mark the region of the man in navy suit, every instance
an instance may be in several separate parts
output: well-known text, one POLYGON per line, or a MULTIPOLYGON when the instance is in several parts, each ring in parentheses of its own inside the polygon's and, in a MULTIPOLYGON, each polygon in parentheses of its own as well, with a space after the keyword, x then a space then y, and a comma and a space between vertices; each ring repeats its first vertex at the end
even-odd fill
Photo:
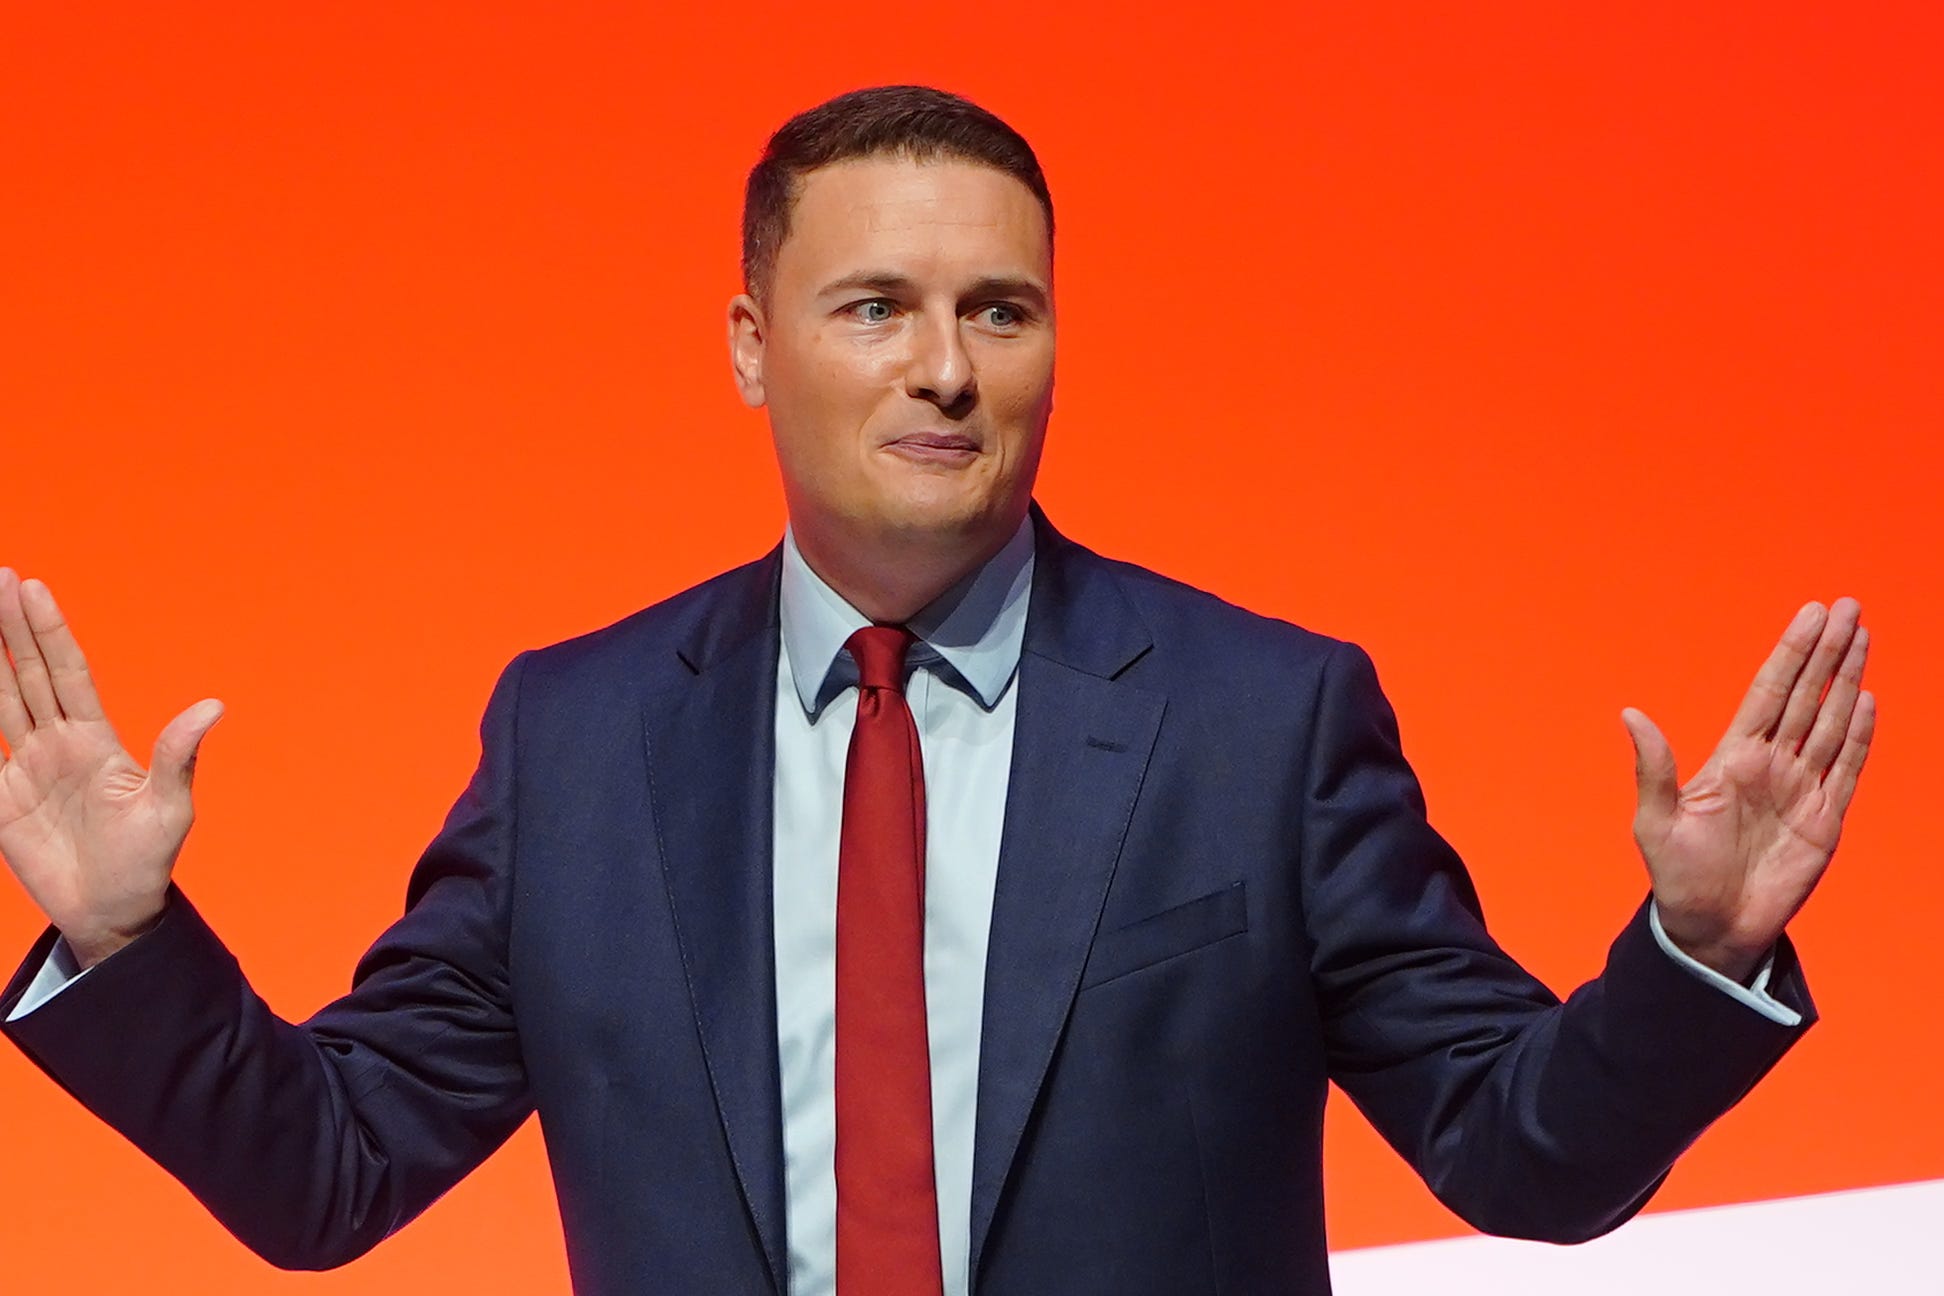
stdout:
POLYGON ((1826 868, 1870 741, 1875 707, 1860 682, 1868 642, 1853 601, 1803 607, 1760 672, 1715 755, 1684 787, 1652 722, 1626 712, 1639 759, 1636 834, 1653 886, 1598 977, 1561 1004, 1491 942, 1463 866, 1433 830, 1364 653, 1091 552, 1060 535, 1030 500, 1053 391, 1052 205, 1026 141, 983 110, 937 91, 894 86, 841 97, 785 124, 751 178, 744 235, 747 291, 729 307, 730 353, 740 394, 769 411, 791 524, 774 552, 601 631, 516 658, 486 707, 479 770, 413 873, 405 915, 364 956, 351 993, 299 1026, 269 1012, 169 875, 190 823, 193 754, 222 708, 198 702, 164 729, 146 772, 121 748, 50 592, 1 568, 0 851, 52 924, 0 998, 7 1033, 51 1076, 186 1183, 231 1230, 275 1264, 313 1269, 348 1262, 416 1215, 538 1111, 555 1175, 577 1292, 1246 1293, 1328 1291, 1319 1156, 1326 1081, 1334 1077, 1452 1209, 1489 1231, 1575 1241, 1614 1227, 1642 1205, 1680 1151, 1766 1071, 1814 1017, 1784 926, 1826 868), (845 1042, 844 962, 883 933, 848 919, 855 738, 893 712, 915 737, 923 935, 898 968, 865 966, 864 990, 922 973, 921 1067, 922 1227, 861 1220, 857 1084, 880 1060, 845 1042), (904 658, 876 683, 864 644, 889 635, 904 658), (891 1253, 917 1253, 939 1276, 914 1284, 891 1253))

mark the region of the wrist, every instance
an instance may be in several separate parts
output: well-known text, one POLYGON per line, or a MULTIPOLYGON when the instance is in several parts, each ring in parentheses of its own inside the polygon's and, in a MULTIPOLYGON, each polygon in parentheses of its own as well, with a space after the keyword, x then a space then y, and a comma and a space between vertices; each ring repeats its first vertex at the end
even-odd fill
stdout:
POLYGON ((1698 962, 1746 989, 1754 979, 1763 959, 1763 953, 1705 948, 1695 950, 1681 945, 1682 950, 1698 962))
POLYGON ((81 970, 92 968, 154 929, 161 920, 163 908, 159 906, 145 919, 103 928, 62 930, 62 935, 81 970))
POLYGON ((1661 928, 1668 941, 1689 958, 1729 980, 1746 987, 1758 972, 1773 943, 1769 942, 1757 948, 1725 939, 1697 933, 1664 907, 1658 910, 1661 928))

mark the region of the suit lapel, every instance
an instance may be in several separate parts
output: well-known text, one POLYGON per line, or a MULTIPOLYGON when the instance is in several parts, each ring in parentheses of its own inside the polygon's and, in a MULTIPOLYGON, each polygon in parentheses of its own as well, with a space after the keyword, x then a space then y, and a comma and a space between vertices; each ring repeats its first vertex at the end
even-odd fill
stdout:
POLYGON ((1151 647, 1151 639, 1103 561, 1060 537, 1036 510, 1040 539, 1017 688, 1016 727, 988 953, 977 1099, 970 1249, 974 1286, 988 1232, 1072 1003, 1161 721, 1164 699, 1115 679, 1151 647))
POLYGON ((644 724, 658 850, 713 1093, 749 1215, 779 1293, 786 1285, 784 1190, 775 997, 771 859, 779 553, 725 576, 716 598, 705 603, 679 654, 694 676, 646 701, 644 724))

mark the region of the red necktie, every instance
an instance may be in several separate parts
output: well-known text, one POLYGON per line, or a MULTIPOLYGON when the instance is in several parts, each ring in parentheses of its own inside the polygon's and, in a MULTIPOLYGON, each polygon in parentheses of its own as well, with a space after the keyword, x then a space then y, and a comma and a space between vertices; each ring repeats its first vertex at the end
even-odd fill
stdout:
POLYGON ((902 690, 904 659, 915 638, 900 626, 874 626, 859 630, 846 643, 860 674, 857 717, 847 756, 841 821, 836 942, 835 1062, 837 1223, 836 1296, 935 1296, 942 1291, 923 966, 925 810, 923 770, 918 732, 902 690))

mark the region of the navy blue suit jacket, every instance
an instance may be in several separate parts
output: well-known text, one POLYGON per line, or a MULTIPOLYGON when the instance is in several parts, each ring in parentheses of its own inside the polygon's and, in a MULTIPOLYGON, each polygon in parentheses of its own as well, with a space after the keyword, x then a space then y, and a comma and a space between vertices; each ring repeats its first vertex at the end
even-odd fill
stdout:
MULTIPOLYGON (((1319 1161, 1326 1081, 1333 1077, 1455 1212, 1488 1231, 1572 1241, 1608 1230, 1640 1207, 1680 1151, 1754 1082, 1801 1032, 1763 1019, 1672 964, 1638 912, 1613 944, 1606 972, 1561 1004, 1488 938, 1464 867, 1431 827, 1368 658, 1360 652, 1067 542, 1041 518, 990 944, 975 1145, 970 1264, 979 1296, 1327 1292, 1319 1161)), ((313 1269, 348 1262, 418 1214, 538 1110, 553 1167, 576 1290, 588 1296, 783 1292, 788 1274, 769 894, 779 558, 776 552, 596 633, 518 657, 502 676, 484 716, 480 768, 411 877, 406 914, 363 957, 351 993, 299 1026, 273 1016, 180 891, 159 926, 6 1032, 51 1076, 183 1181, 240 1238, 276 1264, 313 1269)), ((1814 1017, 1791 950, 1783 943, 1771 992, 1814 1017)), ((0 1000, 9 1010, 54 939, 47 934, 0 1000)))

